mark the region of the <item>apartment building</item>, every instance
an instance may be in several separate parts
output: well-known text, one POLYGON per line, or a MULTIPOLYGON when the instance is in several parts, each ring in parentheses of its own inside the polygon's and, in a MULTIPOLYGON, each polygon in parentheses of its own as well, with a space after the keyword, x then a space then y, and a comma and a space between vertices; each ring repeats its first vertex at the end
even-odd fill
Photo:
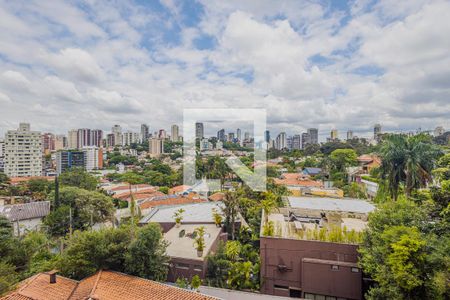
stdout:
POLYGON ((149 141, 149 153, 151 157, 158 157, 162 154, 164 153, 164 139, 158 138, 151 138, 149 141))
POLYGON ((60 151, 56 153, 56 171, 58 175, 72 168, 85 168, 86 160, 85 153, 82 151, 60 151))
POLYGON ((41 133, 37 131, 30 131, 30 124, 26 123, 20 123, 18 130, 9 130, 5 135, 5 152, 4 154, 5 174, 11 177, 23 177, 42 176, 42 152, 41 133))

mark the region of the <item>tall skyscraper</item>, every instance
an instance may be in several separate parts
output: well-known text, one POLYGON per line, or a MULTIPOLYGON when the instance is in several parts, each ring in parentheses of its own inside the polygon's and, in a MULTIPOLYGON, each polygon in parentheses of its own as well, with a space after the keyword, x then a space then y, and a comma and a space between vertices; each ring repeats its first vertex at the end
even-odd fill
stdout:
POLYGON ((202 139, 204 136, 204 128, 203 123, 198 122, 194 124, 196 125, 195 126, 196 134, 195 135, 197 139, 202 139))
POLYGON ((92 141, 91 140, 91 130, 87 128, 81 128, 83 129, 78 129, 77 136, 77 148, 79 149, 86 146, 90 146, 92 141))
POLYGON ((300 139, 302 139, 301 143, 302 147, 300 148, 305 149, 307 145, 311 144, 310 134, 306 132, 307 133, 302 133, 302 138, 300 139))
POLYGON ((336 129, 332 129, 330 133, 330 139, 333 140, 333 141, 338 139, 338 130, 336 129))
POLYGON ((90 146, 102 147, 103 139, 103 131, 99 129, 93 129, 92 131, 91 129, 90 143, 89 147, 90 146))
POLYGON ((114 136, 114 145, 112 146, 121 146, 122 144, 122 130, 120 125, 114 125, 111 130, 111 131, 114 136))
POLYGON ((284 132, 282 132, 277 136, 276 141, 276 149, 281 150, 287 148, 287 140, 286 133, 284 132))
POLYGON ((30 124, 26 123, 20 123, 18 130, 8 130, 5 136, 5 151, 4 156, 5 170, 5 174, 10 177, 23 177, 42 176, 42 148, 41 133, 37 131, 30 131, 30 124))
POLYGON ((347 133, 347 140, 352 140, 353 138, 353 131, 352 130, 348 130, 347 133))
POLYGON ((301 136, 297 134, 292 137, 292 150, 300 150, 301 148, 301 136))
POLYGON ((149 139, 149 153, 151 157, 157 157, 162 156, 160 155, 164 153, 164 139, 154 137, 149 139))
POLYGON ((68 149, 77 149, 78 145, 78 130, 74 129, 68 132, 68 146, 67 144, 68 149))
POLYGON ((171 126, 171 141, 174 142, 178 142, 179 140, 179 129, 178 125, 175 124, 171 126))
POLYGON ((271 142, 270 141, 270 131, 268 130, 267 129, 264 133, 264 141, 267 143, 271 142))
POLYGON ((236 133, 236 137, 241 143, 242 140, 241 131, 242 130, 238 128, 236 133))
POLYGON ((379 124, 375 124, 374 127, 374 139, 378 140, 379 138, 380 133, 381 135, 381 125, 379 124))
POLYGON ((149 126, 146 124, 141 124, 141 131, 140 135, 141 139, 142 142, 148 139, 149 137, 149 126))
POLYGON ((318 129, 316 128, 309 128, 307 131, 307 132, 309 135, 309 143, 312 144, 318 144, 318 129))
POLYGON ((222 129, 218 131, 217 134, 217 139, 220 141, 224 142, 226 140, 225 135, 225 131, 226 130, 222 129))

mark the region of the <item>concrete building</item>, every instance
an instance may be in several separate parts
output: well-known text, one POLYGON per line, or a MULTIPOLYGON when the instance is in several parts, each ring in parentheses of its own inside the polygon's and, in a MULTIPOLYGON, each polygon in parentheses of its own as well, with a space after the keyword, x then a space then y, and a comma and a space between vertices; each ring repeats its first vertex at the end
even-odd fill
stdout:
POLYGON ((141 141, 144 141, 148 139, 149 137, 149 126, 146 124, 141 124, 141 130, 140 135, 141 141))
POLYGON ((90 143, 89 147, 90 146, 102 147, 103 143, 103 131, 99 129, 93 129, 92 131, 91 129, 90 143))
POLYGON ((218 140, 223 142, 226 141, 225 132, 225 131, 226 130, 222 129, 218 131, 217 134, 217 138, 218 140))
POLYGON ((362 272, 357 263, 358 259, 358 244, 361 238, 361 233, 366 227, 368 214, 376 208, 367 201, 355 199, 341 199, 310 197, 285 197, 286 207, 270 213, 267 217, 263 215, 263 224, 267 220, 274 228, 272 234, 264 233, 264 228, 268 225, 262 224, 260 243, 261 271, 261 292, 274 295, 312 299, 363 299, 363 285, 362 272))
POLYGON ((134 143, 138 143, 139 141, 139 134, 136 132, 127 131, 122 134, 122 146, 129 146, 134 143))
POLYGON ((318 129, 316 128, 309 128, 307 132, 309 136, 310 140, 309 143, 314 144, 318 144, 318 129))
POLYGON ((307 133, 302 133, 302 149, 305 149, 307 145, 311 144, 311 139, 309 134, 307 133))
POLYGON ((375 140, 379 140, 379 136, 381 135, 382 131, 381 132, 382 128, 380 124, 375 124, 374 127, 374 138, 375 140))
POLYGON ((234 137, 234 132, 230 132, 229 134, 228 132, 228 139, 227 137, 228 142, 234 142, 235 136, 234 137))
POLYGON ((277 137, 275 143, 276 145, 276 149, 281 150, 287 148, 287 139, 286 134, 285 132, 281 132, 277 137))
POLYGON ((55 150, 55 138, 54 134, 50 133, 45 133, 41 135, 42 141, 43 154, 46 155, 50 154, 51 152, 55 150))
POLYGON ((103 149, 95 146, 91 146, 89 147, 84 147, 83 149, 85 161, 85 163, 84 167, 86 171, 98 170, 103 168, 103 149))
POLYGON ((150 138, 149 141, 149 153, 151 157, 157 157, 162 156, 160 155, 164 153, 164 140, 160 138, 150 138))
POLYGON ((270 131, 268 130, 267 129, 264 133, 264 138, 265 142, 269 144, 270 140, 271 140, 270 135, 270 131))
POLYGON ((236 133, 236 137, 237 139, 240 144, 241 146, 243 141, 242 138, 241 129, 238 128, 236 133))
POLYGON ((195 136, 197 139, 201 139, 204 138, 204 127, 203 123, 198 122, 196 123, 195 124, 195 136))
POLYGON ((85 152, 81 151, 60 151, 56 153, 56 171, 58 175, 72 168, 81 168, 85 169, 86 161, 86 156, 85 152))
POLYGON ((18 130, 8 130, 5 136, 5 150, 4 154, 5 174, 10 177, 25 177, 42 176, 42 154, 41 133, 37 131, 30 131, 30 124, 26 123, 20 123, 18 130))
POLYGON ((67 147, 67 140, 66 136, 62 135, 56 135, 55 138, 55 143, 54 150, 57 151, 61 150, 67 147))
POLYGON ((352 140, 353 138, 353 131, 352 130, 348 130, 347 133, 347 140, 352 140))
POLYGON ((301 136, 297 134, 292 137, 292 150, 300 150, 302 148, 301 141, 301 136))
POLYGON ((78 130, 74 129, 68 132, 68 149, 77 149, 78 145, 78 137, 77 139, 78 134, 78 130))
POLYGON ((113 142, 114 140, 114 145, 111 146, 121 146, 122 144, 122 131, 121 126, 116 124, 112 127, 111 131, 114 136, 113 142))
POLYGON ((335 141, 339 139, 338 132, 338 130, 336 129, 332 129, 330 133, 330 139, 331 141, 335 141))
POLYGON ((5 148, 5 144, 3 139, 0 139, 0 172, 3 172, 4 170, 4 156, 5 148))
POLYGON ((203 151, 212 150, 213 146, 212 148, 212 143, 210 143, 208 139, 204 138, 200 141, 200 151, 203 151))
POLYGON ((174 142, 178 142, 180 138, 179 137, 179 129, 178 125, 175 124, 171 126, 171 141, 174 142))

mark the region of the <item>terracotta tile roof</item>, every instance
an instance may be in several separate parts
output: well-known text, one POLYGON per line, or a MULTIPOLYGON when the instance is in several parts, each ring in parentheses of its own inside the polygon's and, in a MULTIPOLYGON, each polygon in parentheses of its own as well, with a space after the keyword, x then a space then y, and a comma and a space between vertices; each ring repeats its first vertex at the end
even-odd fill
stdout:
POLYGON ((174 194, 182 192, 191 188, 191 186, 185 185, 178 185, 180 186, 176 186, 169 189, 169 194, 174 194))
POLYGON ((298 173, 285 173, 281 175, 281 178, 275 178, 274 180, 275 184, 282 185, 302 186, 307 187, 322 187, 323 183, 321 181, 317 181, 311 180, 309 175, 302 174, 298 173))
POLYGON ((170 196, 165 195, 160 197, 155 197, 144 202, 141 202, 139 205, 141 209, 146 209, 159 206, 166 205, 175 205, 184 204, 197 203, 206 202, 206 200, 199 198, 181 196, 169 195, 170 196))
POLYGON ((10 179, 10 183, 12 184, 16 184, 24 182, 28 182, 29 180, 36 179, 45 179, 49 181, 54 181, 55 179, 55 177, 51 176, 37 176, 33 177, 11 177, 10 179))
POLYGON ((108 300, 120 300, 124 299, 143 300, 212 300, 217 298, 172 286, 141 278, 113 271, 99 271, 99 272, 78 282, 61 276, 57 276, 56 283, 50 284, 48 274, 42 273, 38 274, 23 282, 17 290, 10 294, 0 299, 1 300, 85 300, 89 299, 108 300))
POLYGON ((217 202, 215 201, 223 201, 225 196, 225 194, 221 192, 216 192, 218 193, 215 193, 208 197, 209 200, 217 202))

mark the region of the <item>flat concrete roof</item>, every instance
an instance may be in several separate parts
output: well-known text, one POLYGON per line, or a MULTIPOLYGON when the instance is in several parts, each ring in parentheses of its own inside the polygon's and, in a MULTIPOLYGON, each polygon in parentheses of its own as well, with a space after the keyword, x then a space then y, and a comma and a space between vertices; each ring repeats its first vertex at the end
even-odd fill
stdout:
POLYGON ((375 206, 364 200, 359 199, 347 198, 338 199, 334 198, 320 197, 292 197, 288 197, 289 206, 293 208, 298 208, 302 209, 315 210, 331 211, 342 212, 352 212, 366 214, 374 210, 375 210, 375 206))
POLYGON ((167 255, 171 257, 176 257, 190 259, 202 260, 206 257, 210 250, 213 243, 221 233, 221 228, 217 227, 213 224, 182 224, 179 228, 175 226, 171 229, 164 235, 164 239, 170 243, 166 250, 167 255), (188 236, 194 232, 196 228, 201 226, 205 226, 205 248, 202 257, 197 257, 197 251, 194 244, 194 239, 188 236), (180 232, 184 230, 185 232, 184 237, 180 237, 180 232))

